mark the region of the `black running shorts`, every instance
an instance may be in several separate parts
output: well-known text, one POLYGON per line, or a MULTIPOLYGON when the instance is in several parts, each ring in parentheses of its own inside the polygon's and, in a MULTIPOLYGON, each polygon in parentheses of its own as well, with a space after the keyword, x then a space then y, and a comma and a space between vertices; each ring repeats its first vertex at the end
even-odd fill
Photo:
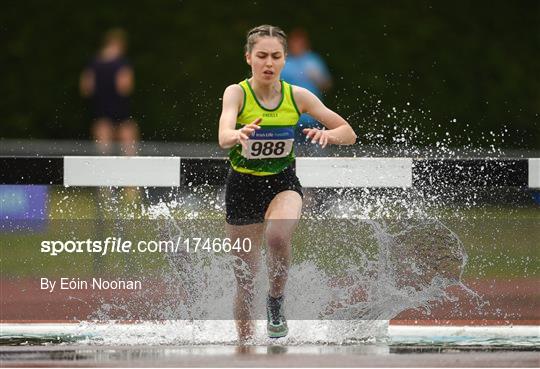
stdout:
POLYGON ((260 223, 264 222, 264 217, 270 203, 278 193, 288 190, 296 191, 303 198, 302 188, 298 178, 293 167, 291 165, 278 174, 265 176, 258 176, 236 172, 235 170, 231 169, 227 177, 225 198, 226 208, 226 220, 228 224, 235 225, 244 225, 260 223))

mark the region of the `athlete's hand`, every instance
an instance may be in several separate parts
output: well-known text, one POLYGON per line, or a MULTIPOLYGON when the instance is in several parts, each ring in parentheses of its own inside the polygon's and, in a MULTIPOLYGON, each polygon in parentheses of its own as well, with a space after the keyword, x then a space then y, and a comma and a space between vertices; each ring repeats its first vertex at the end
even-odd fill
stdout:
POLYGON ((238 130, 237 129, 238 135, 238 141, 243 147, 247 149, 247 141, 254 131, 259 129, 262 128, 258 125, 262 120, 262 118, 257 118, 257 119, 250 123, 251 124, 246 125, 238 130))
POLYGON ((329 134, 330 133, 324 129, 326 128, 321 129, 315 128, 305 128, 307 129, 303 129, 303 133, 307 135, 306 140, 311 140, 312 143, 318 143, 323 148, 328 144, 329 134))

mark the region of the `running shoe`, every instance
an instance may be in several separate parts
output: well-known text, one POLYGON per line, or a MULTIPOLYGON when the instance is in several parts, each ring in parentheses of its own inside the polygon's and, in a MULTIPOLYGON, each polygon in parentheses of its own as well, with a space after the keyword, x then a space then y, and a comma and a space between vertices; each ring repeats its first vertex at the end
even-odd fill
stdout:
POLYGON ((267 330, 269 338, 278 338, 285 337, 288 333, 288 328, 286 320, 283 314, 283 303, 284 297, 275 298, 271 296, 268 296, 267 301, 267 330))

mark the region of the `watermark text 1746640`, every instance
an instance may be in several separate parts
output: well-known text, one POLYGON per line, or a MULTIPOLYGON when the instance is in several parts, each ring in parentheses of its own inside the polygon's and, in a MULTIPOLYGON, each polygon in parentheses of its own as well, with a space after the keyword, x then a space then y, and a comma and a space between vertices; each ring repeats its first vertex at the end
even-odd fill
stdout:
POLYGON ((64 253, 90 253, 103 255, 117 253, 130 253, 134 252, 145 253, 174 253, 183 252, 194 253, 198 252, 221 253, 250 252, 252 247, 251 239, 247 238, 229 239, 231 238, 178 237, 174 239, 164 240, 142 240, 134 241, 119 237, 108 237, 103 240, 95 240, 91 239, 81 240, 72 239, 70 240, 46 240, 42 241, 40 251, 47 254, 54 256, 64 253))

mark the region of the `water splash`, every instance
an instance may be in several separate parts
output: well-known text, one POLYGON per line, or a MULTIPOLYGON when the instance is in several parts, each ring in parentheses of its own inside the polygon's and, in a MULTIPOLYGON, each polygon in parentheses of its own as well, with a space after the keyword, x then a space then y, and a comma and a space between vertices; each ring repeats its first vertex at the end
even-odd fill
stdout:
MULTIPOLYGON (((428 314, 434 304, 455 298, 448 291, 449 286, 456 285, 468 290, 460 281, 467 259, 463 245, 455 233, 433 214, 428 202, 418 193, 390 193, 363 189, 354 191, 341 190, 335 197, 327 199, 326 205, 308 209, 295 234, 293 264, 290 269, 286 293, 285 313, 290 323, 290 335, 281 342, 288 344, 318 343, 335 344, 384 341, 389 320, 407 309, 421 309, 428 314)), ((236 283, 232 266, 236 257, 231 255, 181 252, 166 255, 167 265, 159 277, 167 289, 158 301, 144 306, 159 323, 149 330, 139 331, 140 326, 122 326, 117 330, 98 324, 93 327, 97 342, 135 344, 145 342, 176 344, 225 344, 237 342, 232 315, 236 283)), ((221 210, 214 207, 222 193, 208 189, 196 191, 196 196, 185 196, 169 201, 161 201, 144 209, 142 216, 166 222, 161 231, 164 238, 173 239, 193 232, 203 235, 219 233, 222 229, 221 210), (204 225, 196 221, 205 217, 211 220, 204 225)), ((268 289, 268 274, 263 250, 259 274, 254 282, 255 296, 252 310, 257 323, 256 345, 269 343, 265 335, 265 300, 268 289)), ((106 322, 111 309, 129 308, 130 301, 120 300, 102 306, 92 317, 106 322)))

